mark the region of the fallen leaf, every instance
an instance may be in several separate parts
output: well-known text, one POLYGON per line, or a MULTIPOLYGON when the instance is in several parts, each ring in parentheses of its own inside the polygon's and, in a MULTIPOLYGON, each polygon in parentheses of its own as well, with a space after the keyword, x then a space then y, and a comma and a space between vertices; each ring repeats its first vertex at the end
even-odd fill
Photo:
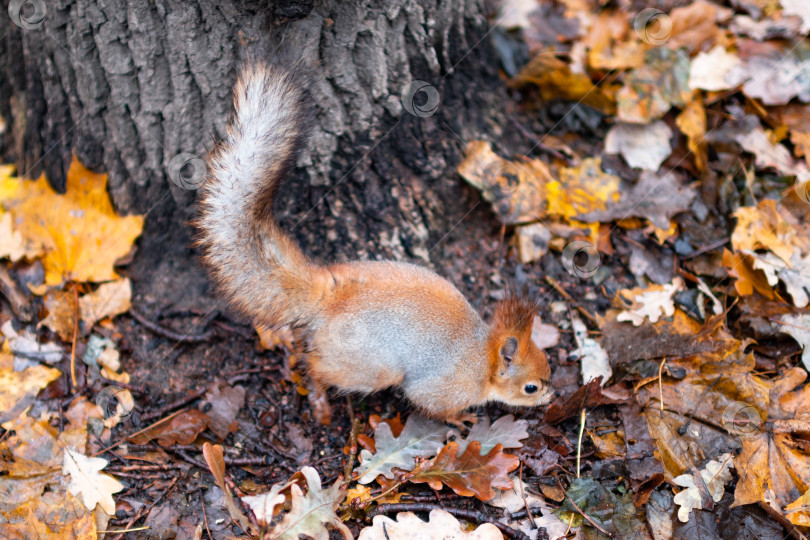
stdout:
POLYGON ((517 227, 515 231, 516 234, 521 262, 525 264, 538 260, 548 252, 550 242, 552 238, 552 234, 549 228, 542 224, 537 223, 517 227))
POLYGON ((737 223, 731 237, 732 245, 735 251, 744 253, 761 249, 768 250, 775 254, 789 266, 797 246, 805 252, 810 238, 805 238, 804 232, 792 225, 786 213, 776 201, 769 199, 764 199, 756 207, 741 207, 734 213, 737 223))
POLYGON ((681 113, 676 119, 676 124, 682 133, 687 136, 687 145, 695 160, 695 164, 698 170, 702 171, 706 169, 707 161, 707 144, 705 140, 707 125, 706 115, 702 99, 700 92, 693 92, 693 94, 681 113))
POLYGON ((10 213, 5 213, 0 210, 0 258, 8 257, 13 263, 24 258, 31 260, 42 255, 42 250, 35 247, 25 240, 20 232, 13 229, 12 224, 12 217, 10 213))
POLYGON ((687 5, 674 8, 669 15, 672 22, 672 35, 665 45, 673 49, 685 48, 691 52, 710 46, 721 38, 723 32, 719 23, 726 21, 731 17, 733 11, 702 0, 698 0, 687 5))
POLYGON ((337 480, 333 486, 326 489, 322 488, 320 478, 316 470, 311 467, 305 467, 300 471, 306 480, 308 489, 305 495, 296 482, 290 486, 291 494, 291 509, 272 530, 270 538, 277 538, 281 540, 297 540, 302 534, 318 540, 329 540, 329 533, 324 525, 329 524, 340 532, 347 539, 353 539, 351 532, 342 522, 335 512, 344 497, 341 479, 337 480))
POLYGON ((730 454, 722 454, 717 461, 711 460, 697 473, 702 481, 697 484, 692 474, 684 474, 677 477, 673 480, 675 484, 685 488, 674 496, 674 503, 679 506, 678 517, 681 522, 687 522, 692 509, 704 509, 704 491, 708 491, 707 495, 715 502, 719 502, 724 497, 725 485, 732 480, 730 470, 733 465, 733 460, 730 454))
POLYGON ((594 69, 615 70, 638 68, 644 64, 646 45, 639 40, 629 39, 633 32, 625 12, 618 10, 603 9, 598 14, 594 14, 592 23, 583 41, 588 50, 588 65, 594 69))
POLYGON ((471 441, 466 450, 459 458, 459 445, 455 442, 448 443, 430 463, 428 467, 420 469, 415 476, 408 478, 411 483, 426 483, 437 492, 445 485, 461 496, 474 496, 483 502, 496 496, 493 488, 504 489, 512 489, 512 483, 507 474, 516 469, 520 461, 517 456, 502 453, 502 445, 498 444, 488 454, 482 455, 480 441, 471 441))
POLYGON ((520 441, 529 436, 527 430, 528 422, 524 420, 515 420, 513 415, 507 415, 498 419, 491 426, 489 419, 485 417, 481 419, 471 429, 469 434, 466 438, 457 441, 459 454, 463 454, 471 442, 477 441, 481 444, 480 452, 484 454, 488 453, 499 444, 504 448, 519 448, 523 446, 520 441))
POLYGON ((30 406, 38 393, 63 374, 57 369, 41 365, 30 366, 20 371, 15 371, 13 355, 0 351, 0 423, 10 420, 22 413, 24 409, 30 406))
POLYGON ((246 389, 242 386, 230 386, 221 380, 216 380, 214 385, 208 390, 200 407, 208 417, 208 426, 211 431, 223 440, 231 433, 238 429, 236 417, 244 404, 246 389))
POLYGON ((566 419, 579 415, 582 408, 592 408, 601 405, 621 403, 621 402, 602 394, 601 380, 597 378, 582 386, 571 395, 567 397, 560 396, 547 408, 544 418, 544 422, 551 424, 557 424, 566 419))
POLYGON ((789 266, 781 259, 770 253, 758 254, 751 251, 742 251, 745 255, 749 256, 753 262, 753 267, 764 272, 770 286, 775 286, 782 281, 795 306, 801 308, 806 307, 810 301, 807 294, 810 289, 810 254, 803 259, 799 257, 798 253, 794 253, 789 266))
POLYGON ((110 281, 118 278, 113 268, 116 261, 131 251, 134 240, 141 234, 144 216, 117 216, 111 204, 107 192, 107 174, 94 174, 85 168, 74 158, 67 174, 66 193, 60 196, 50 188, 43 174, 36 182, 15 178, 8 175, 0 176, 0 192, 4 195, 0 201, 13 217, 16 228, 27 242, 46 251, 43 260, 47 285, 60 285, 63 281, 92 282, 110 281))
POLYGON ((493 209, 503 223, 514 224, 534 221, 544 216, 545 200, 544 202, 545 184, 552 179, 547 166, 540 160, 509 161, 500 157, 492 151, 489 143, 482 141, 473 141, 466 146, 464 160, 458 165, 458 172, 463 178, 481 192, 484 199, 492 204, 493 209))
POLYGON ((719 91, 731 89, 741 83, 741 73, 742 63, 736 54, 727 52, 725 46, 717 45, 707 53, 701 52, 692 60, 688 83, 690 89, 697 89, 711 91, 719 91))
POLYGON ((264 493, 258 495, 241 497, 241 499, 253 512, 260 525, 265 525, 270 523, 275 516, 275 507, 285 504, 286 498, 281 492, 287 485, 281 484, 279 485, 273 485, 270 492, 264 493))
POLYGON ((367 450, 361 450, 359 457, 360 465, 354 470, 359 477, 358 482, 362 484, 369 484, 380 474, 389 479, 394 479, 393 469, 397 468, 406 471, 413 470, 416 465, 415 458, 427 458, 435 456, 443 446, 448 434, 449 429, 442 424, 428 420, 418 415, 411 415, 408 419, 402 432, 398 437, 394 437, 391 427, 387 422, 380 423, 375 430, 374 436, 376 452, 372 453, 367 450))
POLYGON ((617 317, 617 322, 627 321, 639 327, 646 319, 653 323, 657 322, 661 316, 671 317, 675 310, 673 298, 676 292, 684 286, 682 278, 676 277, 671 284, 661 285, 654 285, 645 290, 621 291, 632 299, 633 304, 631 308, 620 313, 617 317))
POLYGON ((750 257, 746 257, 743 253, 733 253, 728 250, 724 250, 723 255, 722 264, 728 271, 729 276, 735 278, 735 289, 740 296, 748 296, 753 294, 755 290, 770 300, 776 298, 772 288, 768 283, 767 278, 762 271, 754 269, 752 265, 749 261, 750 257))
POLYGON ((115 504, 112 494, 120 491, 125 487, 112 476, 100 472, 108 463, 105 459, 86 456, 69 448, 64 449, 63 475, 70 475, 71 480, 67 488, 70 493, 76 496, 80 496, 86 508, 92 511, 97 504, 109 515, 115 514, 115 504))
POLYGON ((789 15, 797 15, 802 21, 802 25, 800 31, 802 34, 806 34, 810 33, 810 5, 806 2, 802 0, 780 0, 780 4, 782 5, 784 14, 789 15))
MULTIPOLYGON (((80 335, 87 335, 95 324, 100 320, 107 317, 111 318, 128 311, 131 307, 131 297, 132 291, 130 279, 127 278, 102 284, 95 290, 79 298, 80 325, 80 335)), ((38 324, 44 325, 60 335, 64 341, 71 341, 74 333, 75 295, 71 292, 57 290, 47 294, 45 303, 50 314, 38 324)))
POLYGON ((764 169, 772 168, 785 175, 795 176, 802 182, 810 180, 810 171, 805 164, 794 159, 787 148, 780 144, 774 144, 760 125, 758 120, 752 117, 748 117, 740 123, 742 129, 732 136, 746 151, 754 154, 757 167, 764 169))
POLYGON ((179 444, 187 445, 192 444, 198 435, 207 427, 210 420, 206 414, 197 409, 187 409, 172 417, 168 420, 157 424, 149 428, 130 439, 134 444, 145 444, 154 439, 163 447, 179 444))
POLYGON ((580 360, 583 384, 587 384, 598 378, 601 380, 601 384, 605 385, 612 375, 612 371, 607 354, 601 346, 598 341, 588 337, 588 329, 579 317, 575 315, 572 318, 572 327, 576 344, 578 348, 572 352, 573 357, 580 360))
POLYGON ((609 154, 621 154, 629 166, 646 170, 657 171, 666 158, 670 155, 672 150, 670 143, 673 133, 666 123, 662 121, 657 121, 649 124, 636 124, 618 123, 611 127, 607 134, 605 141, 605 152, 609 154))
POLYGON ((626 74, 624 85, 617 93, 618 110, 617 115, 618 120, 629 123, 645 124, 663 117, 673 105, 680 106, 685 104, 691 93, 688 86, 690 64, 686 52, 681 50, 674 51, 665 47, 652 48, 646 53, 645 65, 626 74))
POLYGON ((373 518, 371 527, 367 527, 360 531, 359 540, 503 540, 503 535, 496 526, 489 523, 482 524, 472 531, 463 529, 458 520, 445 510, 433 509, 429 513, 428 522, 424 522, 411 512, 402 512, 398 514, 396 521, 382 515, 378 515, 373 518))
POLYGON ((740 39, 737 40, 738 54, 743 63, 742 72, 744 94, 752 98, 760 98, 765 105, 785 105, 795 97, 804 102, 810 101, 810 49, 803 39, 794 44, 773 41, 763 42, 740 39))
POLYGON ((789 335, 795 339, 803 349, 802 360, 806 370, 810 371, 810 315, 806 313, 792 315, 788 314, 782 315, 780 328, 781 332, 789 335))
POLYGON ((535 316, 533 320, 531 338, 537 348, 542 349, 552 348, 559 344, 560 336, 560 331, 556 326, 543 323, 539 316, 535 316))
POLYGON ((638 182, 628 190, 623 191, 620 202, 607 202, 605 210, 594 210, 577 218, 588 223, 595 222, 607 222, 635 217, 643 217, 660 229, 669 229, 671 217, 689 208, 697 194, 694 188, 682 186, 676 174, 672 172, 668 172, 660 176, 650 171, 643 171, 640 175, 638 182))

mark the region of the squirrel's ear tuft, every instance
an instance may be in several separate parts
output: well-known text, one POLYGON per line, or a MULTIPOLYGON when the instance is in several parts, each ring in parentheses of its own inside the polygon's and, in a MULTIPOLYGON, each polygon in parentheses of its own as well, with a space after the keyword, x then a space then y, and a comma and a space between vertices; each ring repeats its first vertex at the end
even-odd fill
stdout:
POLYGON ((500 333, 514 332, 515 334, 520 335, 530 329, 535 315, 537 314, 539 307, 537 300, 531 297, 519 295, 511 291, 496 306, 494 314, 493 326, 498 329, 500 333))
POLYGON ((500 353, 501 357, 507 366, 513 359, 517 352, 518 346, 518 341, 516 337, 510 335, 504 342, 500 349, 500 353))

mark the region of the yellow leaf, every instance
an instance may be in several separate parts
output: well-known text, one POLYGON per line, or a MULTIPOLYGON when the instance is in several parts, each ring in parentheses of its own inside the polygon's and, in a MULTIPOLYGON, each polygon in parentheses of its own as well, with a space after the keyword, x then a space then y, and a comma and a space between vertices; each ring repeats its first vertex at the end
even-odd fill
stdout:
POLYGON ((0 202, 11 214, 17 229, 25 240, 45 250, 43 261, 48 285, 58 285, 65 281, 109 281, 118 277, 113 268, 114 262, 129 252, 135 239, 140 235, 143 225, 143 216, 117 216, 107 194, 107 175, 90 172, 74 158, 67 175, 66 193, 62 196, 53 191, 43 176, 34 182, 11 177, 9 167, 0 168, 0 202))
MULTIPOLYGON (((79 303, 80 320, 83 324, 80 333, 85 336, 99 320, 105 317, 112 317, 127 312, 131 306, 131 282, 126 278, 101 285, 96 290, 81 297, 79 303)), ((75 300, 72 292, 56 290, 47 294, 45 304, 49 314, 40 324, 48 327, 59 334, 64 341, 71 341, 74 330, 74 322, 75 300)))
POLYGON ((21 371, 13 371, 13 356, 7 353, 0 353, 0 417, 11 416, 2 420, 10 420, 15 416, 14 411, 18 414, 22 412, 13 410, 16 405, 24 405, 24 400, 28 397, 33 397, 62 374, 59 370, 42 365, 31 366, 21 371))
POLYGON ((707 145, 704 139, 706 134, 707 124, 706 115, 701 96, 699 91, 694 91, 690 100, 686 105, 681 113, 676 119, 676 123, 681 132, 687 136, 689 150, 694 156, 696 168, 700 171, 705 170, 707 159, 707 145))

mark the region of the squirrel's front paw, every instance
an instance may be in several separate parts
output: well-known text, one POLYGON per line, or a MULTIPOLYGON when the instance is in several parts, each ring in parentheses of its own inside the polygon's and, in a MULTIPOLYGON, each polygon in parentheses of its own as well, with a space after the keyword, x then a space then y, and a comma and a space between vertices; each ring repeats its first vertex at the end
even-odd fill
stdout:
POLYGON ((332 411, 331 407, 328 401, 327 393, 325 387, 312 380, 309 386, 308 400, 312 408, 315 419, 323 425, 327 425, 331 423, 332 411))
POLYGON ((475 425, 478 421, 478 416, 474 413, 467 413, 461 412, 448 416, 445 420, 445 422, 459 429, 460 430, 465 431, 468 429, 464 422, 468 422, 475 425))

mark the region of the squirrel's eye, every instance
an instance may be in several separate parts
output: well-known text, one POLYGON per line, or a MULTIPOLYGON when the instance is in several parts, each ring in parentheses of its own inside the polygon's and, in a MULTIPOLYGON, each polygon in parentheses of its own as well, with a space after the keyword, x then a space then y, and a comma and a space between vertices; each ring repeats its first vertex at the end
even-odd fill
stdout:
POLYGON ((538 387, 536 385, 532 384, 529 384, 525 385, 524 389, 527 394, 532 394, 537 392, 538 391, 538 387))

